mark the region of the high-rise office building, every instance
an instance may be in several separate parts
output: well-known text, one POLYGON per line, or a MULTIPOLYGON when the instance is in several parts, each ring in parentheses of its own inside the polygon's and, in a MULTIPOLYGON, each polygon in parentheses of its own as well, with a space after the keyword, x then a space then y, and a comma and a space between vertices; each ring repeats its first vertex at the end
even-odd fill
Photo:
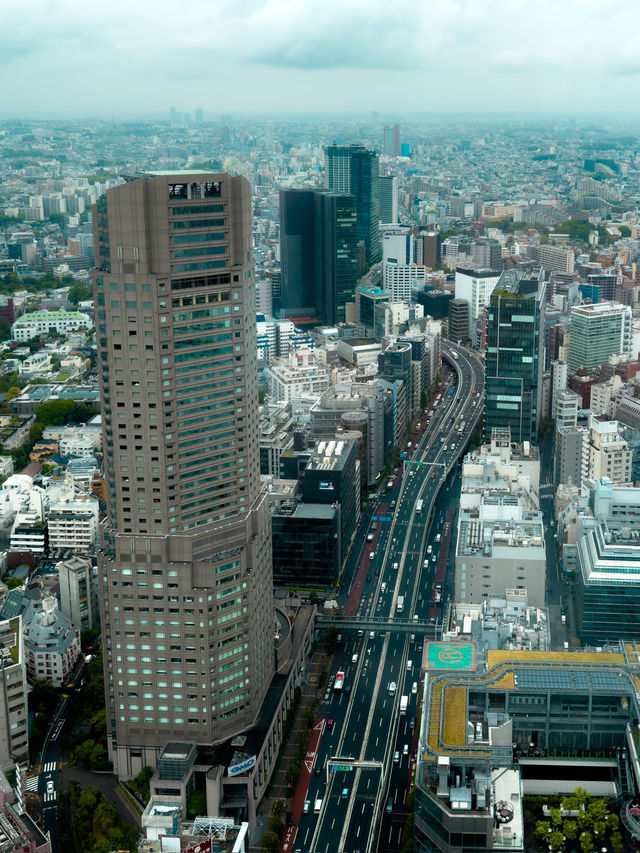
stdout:
POLYGON ((190 741, 200 745, 212 745, 249 727, 255 721, 274 672, 270 515, 260 488, 255 294, 253 284, 250 187, 245 178, 195 172, 149 173, 107 191, 93 208, 96 267, 93 273, 100 382, 103 404, 103 437, 107 511, 99 563, 100 604, 104 644, 108 737, 116 772, 124 777, 155 760, 167 741, 190 741))
POLYGON ((385 125, 383 129, 383 151, 385 155, 396 156, 400 155, 401 151, 400 134, 400 127, 398 123, 391 126, 385 125))
POLYGON ((361 145, 355 144, 342 146, 336 145, 328 146, 325 152, 325 183, 327 188, 336 192, 354 195, 356 202, 358 240, 364 243, 366 264, 371 265, 377 263, 381 257, 379 230, 380 213, 379 208, 379 155, 361 145))
POLYGON ((494 427, 511 427, 511 440, 519 443, 526 441, 536 443, 541 416, 544 361, 543 323, 546 298, 546 286, 543 269, 535 272, 512 269, 502 273, 491 295, 487 315, 487 348, 486 352, 484 441, 489 443, 494 427))
POLYGON ((570 322, 568 365, 571 372, 575 372, 580 367, 590 370, 608 362, 610 355, 622 355, 631 356, 632 348, 632 312, 630 307, 614 302, 603 302, 576 306, 571 309, 570 322))
POLYGON ((358 278, 357 255, 357 219, 355 199, 350 195, 336 192, 289 189, 280 191, 280 230, 283 295, 282 311, 288 317, 316 318, 318 322, 332 324, 345 321, 347 303, 355 301, 355 289, 358 278))
POLYGON ((384 175, 379 177, 379 199, 380 221, 385 224, 397 224, 399 216, 398 199, 398 180, 396 175, 384 175))
POLYGON ((467 301, 455 298, 450 300, 448 307, 448 336, 451 341, 460 342, 469 340, 469 305, 467 301))
POLYGON ((315 250, 315 194, 314 190, 292 189, 280 190, 279 198, 280 216, 280 252, 282 283, 282 310, 287 316, 316 314, 317 309, 316 265, 315 250))
POLYGON ((317 272, 326 321, 331 324, 346 321, 346 303, 355 302, 355 290, 358 278, 357 241, 357 209, 353 197, 337 192, 318 192, 316 196, 316 239, 317 272))

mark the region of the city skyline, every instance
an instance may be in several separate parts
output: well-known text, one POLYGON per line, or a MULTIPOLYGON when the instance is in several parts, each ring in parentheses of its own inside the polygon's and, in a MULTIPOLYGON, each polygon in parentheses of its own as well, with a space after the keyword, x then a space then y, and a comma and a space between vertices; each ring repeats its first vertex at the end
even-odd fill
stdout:
POLYGON ((632 41, 619 38, 640 22, 640 9, 628 0, 613 0, 608 4, 572 0, 559 6, 545 0, 534 7, 520 2, 464 0, 417 8, 406 0, 392 4, 355 0, 347 4, 310 0, 290 7, 278 0, 257 0, 239 7, 222 0, 214 5, 193 0, 188 7, 142 2, 126 7, 119 1, 106 6, 65 4, 50 8, 40 0, 27 20, 19 3, 11 0, 4 7, 2 73, 5 117, 166 116, 172 104, 180 111, 202 109, 209 116, 227 112, 303 112, 357 110, 361 112, 491 113, 605 114, 634 112, 635 92, 640 66, 632 41))

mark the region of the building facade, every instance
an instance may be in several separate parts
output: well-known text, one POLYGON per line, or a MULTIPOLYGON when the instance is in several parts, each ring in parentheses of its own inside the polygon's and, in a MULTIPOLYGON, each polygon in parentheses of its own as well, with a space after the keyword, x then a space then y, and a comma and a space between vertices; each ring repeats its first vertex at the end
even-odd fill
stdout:
POLYGON ((271 537, 268 508, 260 488, 255 294, 253 284, 250 186, 245 179, 222 174, 183 172, 175 174, 153 173, 131 179, 107 192, 93 208, 96 267, 93 273, 108 508, 99 558, 99 589, 104 648, 109 749, 118 775, 134 775, 144 764, 154 766, 162 746, 174 738, 210 746, 240 732, 255 722, 274 672, 271 537))
POLYGON ((596 304, 575 306, 571 311, 568 363, 570 372, 574 372, 581 368, 591 370, 607 363, 611 354, 631 356, 632 336, 632 312, 630 307, 611 302, 603 302, 596 304))
POLYGON ((287 316, 313 319, 325 323, 345 322, 346 304, 353 301, 358 276, 357 255, 357 211, 354 197, 346 193, 311 190, 287 189, 280 191, 280 218, 281 222, 280 245, 282 272, 282 308, 287 316))
POLYGON ((325 185, 329 190, 354 196, 356 202, 357 222, 357 239, 364 244, 366 265, 372 265, 381 259, 381 251, 379 233, 380 212, 379 199, 380 184, 379 177, 379 159, 377 154, 360 145, 336 145, 328 146, 325 151, 325 185))
POLYGON ((89 330, 93 328, 93 321, 89 315, 81 312, 71 311, 40 311, 24 314, 14 322, 11 331, 12 339, 16 341, 27 341, 35 337, 48 335, 52 333, 63 334, 80 329, 89 330))
POLYGON ((541 418, 544 364, 543 322, 546 299, 546 283, 541 269, 536 275, 516 270, 506 270, 500 277, 491 295, 487 316, 487 348, 486 352, 484 441, 490 441, 492 429, 510 427, 512 441, 519 443, 525 441, 536 443, 541 418))

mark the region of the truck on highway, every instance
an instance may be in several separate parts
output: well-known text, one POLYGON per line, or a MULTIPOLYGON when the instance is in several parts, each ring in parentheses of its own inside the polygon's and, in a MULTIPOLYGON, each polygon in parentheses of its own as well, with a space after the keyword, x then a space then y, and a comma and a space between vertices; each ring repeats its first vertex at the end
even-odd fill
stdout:
POLYGON ((418 515, 422 512, 423 506, 423 501, 422 499, 418 499, 415 506, 415 511, 418 515))
POLYGON ((344 671, 338 671, 336 675, 333 688, 335 692, 340 692, 343 688, 345 676, 344 671))
POLYGON ((397 610, 398 612, 402 612, 404 608, 404 595, 399 595, 397 601, 397 610))
POLYGON ((408 703, 409 697, 405 695, 404 694, 401 698, 400 703, 400 714, 402 715, 406 714, 408 703))
POLYGON ((454 351, 452 354, 454 359, 457 361, 458 359, 458 353, 454 351))

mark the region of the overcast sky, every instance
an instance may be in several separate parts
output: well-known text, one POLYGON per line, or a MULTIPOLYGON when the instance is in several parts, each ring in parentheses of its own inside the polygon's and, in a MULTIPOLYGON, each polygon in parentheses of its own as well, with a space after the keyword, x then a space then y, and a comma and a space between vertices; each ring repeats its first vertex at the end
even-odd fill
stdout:
POLYGON ((613 113, 638 114, 640 73, 640 2, 636 0, 170 0, 0 0, 0 117, 167 117, 169 104, 181 111, 202 107, 207 117, 230 114, 324 111, 379 112, 388 117, 405 112, 541 112, 595 115, 613 113))

